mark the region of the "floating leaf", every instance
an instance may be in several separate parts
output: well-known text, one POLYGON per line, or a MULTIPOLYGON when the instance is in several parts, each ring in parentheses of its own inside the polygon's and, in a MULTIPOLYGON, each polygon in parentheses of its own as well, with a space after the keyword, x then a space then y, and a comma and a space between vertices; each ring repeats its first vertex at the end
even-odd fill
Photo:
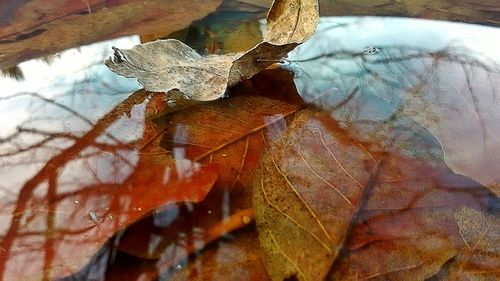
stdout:
MULTIPOLYGON (((347 280, 351 278, 370 278, 407 280, 416 276, 423 279, 436 274, 442 265, 457 253, 458 232, 454 224, 453 210, 464 205, 482 209, 486 209, 488 193, 475 182, 453 174, 437 159, 422 160, 406 156, 400 147, 417 144, 422 136, 402 132, 400 128, 386 136, 391 140, 388 147, 375 142, 361 142, 331 119, 329 114, 305 109, 299 114, 280 140, 270 146, 263 156, 254 183, 254 198, 260 242, 265 252, 265 263, 273 280, 295 277, 301 280, 316 280, 325 278, 330 271, 335 280, 347 280)), ((425 155, 428 148, 415 146, 419 155, 425 155)), ((437 143, 429 142, 431 146, 437 143)))
POLYGON ((284 56, 298 44, 309 38, 314 32, 319 18, 317 0, 275 1, 268 15, 270 26, 266 36, 266 40, 243 54, 201 56, 188 46, 181 42, 173 39, 156 41, 137 46, 129 50, 122 50, 115 48, 115 56, 104 63, 114 72, 125 77, 136 77, 146 90, 160 92, 168 92, 172 90, 179 90, 190 99, 205 101, 215 100, 224 96, 227 88, 236 85, 241 81, 250 78, 273 63, 279 62, 284 56))
POLYGON ((117 74, 127 77, 136 77, 146 90, 156 92, 167 92, 173 89, 177 89, 195 100, 212 100, 218 98, 225 93, 229 77, 229 70, 235 57, 231 55, 221 56, 214 55, 206 57, 201 56, 188 46, 177 40, 172 39, 144 43, 129 50, 122 50, 115 48, 114 58, 105 62, 108 67, 117 74))

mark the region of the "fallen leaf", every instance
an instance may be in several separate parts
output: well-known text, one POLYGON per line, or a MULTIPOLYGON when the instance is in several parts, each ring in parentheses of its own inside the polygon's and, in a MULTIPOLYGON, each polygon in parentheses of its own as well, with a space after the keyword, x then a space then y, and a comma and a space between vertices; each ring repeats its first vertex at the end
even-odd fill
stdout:
POLYGON ((267 31, 264 38, 264 41, 277 45, 281 45, 293 43, 301 43, 309 39, 315 31, 319 21, 319 12, 318 1, 290 0, 274 0, 267 17, 267 31))
POLYGON ((163 267, 161 261, 151 261, 146 262, 132 258, 119 258, 120 262, 107 273, 106 280, 110 280, 139 279, 144 281, 161 279, 176 280, 231 280, 244 281, 261 280, 263 281, 270 280, 262 263, 260 256, 260 249, 256 246, 258 242, 255 229, 253 227, 240 230, 232 235, 223 239, 218 240, 216 244, 210 246, 204 249, 202 253, 192 257, 187 261, 181 262, 173 268, 167 267, 163 267))
MULTIPOLYGON (((164 160, 143 155, 134 161, 134 157, 128 157, 127 153, 134 154, 133 146, 121 143, 106 144, 101 141, 111 137, 107 131, 111 126, 120 126, 120 121, 128 124, 129 129, 133 128, 134 122, 144 123, 145 113, 151 111, 147 106, 149 94, 141 91, 132 95, 95 123, 88 132, 79 137, 75 137, 74 143, 48 160, 35 175, 22 184, 13 201, 2 200, 1 217, 2 217, 0 251, 0 273, 12 280, 21 280, 56 279, 72 274, 86 265, 106 241, 119 231, 149 214, 155 209, 166 205, 181 202, 198 202, 204 199, 216 181, 218 170, 215 165, 202 165, 192 162, 183 161, 183 169, 179 169, 170 162, 164 160), (92 153, 94 146, 108 151, 92 153), (125 113, 131 114, 127 122, 121 118, 125 113), (130 113, 135 106, 143 109, 130 113), (107 158, 114 158, 107 167, 107 158)), ((14 193, 18 187, 14 186, 10 191, 14 193)))
POLYGON ((262 157, 254 182, 254 205, 260 243, 265 253, 264 261, 272 280, 295 278, 299 280, 323 280, 329 273, 334 280, 367 279, 394 280, 424 279, 436 274, 444 263, 457 254, 458 231, 454 224, 453 211, 466 205, 482 210, 487 207, 488 193, 481 185, 461 176, 455 175, 444 166, 439 158, 421 159, 437 142, 429 142, 418 145, 422 138, 433 138, 430 134, 422 136, 395 126, 386 137, 390 140, 389 145, 360 141, 330 117, 330 113, 306 109, 301 111, 279 141, 271 145, 262 157), (400 148, 410 146, 417 151, 417 157, 410 157, 400 148))
POLYGON ((145 90, 156 92, 167 92, 173 89, 177 89, 192 99, 204 101, 216 99, 224 95, 228 83, 229 75, 229 70, 236 55, 226 55, 222 56, 214 55, 206 57, 201 56, 188 46, 177 40, 172 39, 150 42, 139 45, 129 50, 122 50, 115 48, 114 59, 106 60, 105 64, 109 69, 118 74, 126 77, 137 78, 140 83, 145 86, 145 90))
POLYGON ((498 280, 500 277, 499 267, 500 269, 500 219, 496 216, 489 214, 485 214, 469 208, 463 208, 455 213, 455 218, 460 230, 460 237, 462 238, 463 246, 462 250, 459 255, 455 258, 444 276, 439 276, 444 280, 498 280))
POLYGON ((421 161, 398 155, 390 155, 385 163, 378 182, 373 186, 361 210, 353 224, 342 255, 338 259, 331 271, 331 280, 348 280, 357 278, 375 280, 424 280, 433 276, 449 261, 462 251, 460 244, 461 237, 454 221, 454 212, 465 206, 484 211, 488 205, 488 192, 478 184, 466 178, 453 174, 444 164, 437 161, 421 161))
POLYGON ((178 108, 170 106, 167 111, 155 119, 155 134, 140 152, 146 154, 171 155, 175 157, 198 162, 203 165, 216 164, 220 169, 216 183, 204 202, 187 207, 182 205, 175 209, 157 213, 154 218, 143 220, 127 229, 121 238, 119 250, 144 258, 156 259, 165 255, 176 256, 186 256, 185 249, 178 245, 184 245, 185 241, 195 241, 203 233, 229 216, 240 210, 252 207, 251 196, 252 180, 262 152, 267 143, 278 137, 286 127, 289 119, 303 106, 302 101, 297 94, 290 73, 280 70, 266 70, 232 89, 232 95, 228 98, 211 102, 195 103, 189 106, 178 108), (178 217, 167 224, 158 224, 160 218, 171 217, 173 213, 179 213, 178 217), (280 85, 280 90, 276 91, 275 85, 280 85))
POLYGON ((345 237, 349 223, 356 210, 362 194, 363 187, 369 183, 371 171, 377 168, 377 160, 360 145, 339 134, 332 137, 327 131, 314 121, 310 122, 307 113, 300 113, 285 135, 275 145, 271 145, 263 156, 253 184, 254 192, 254 207, 256 212, 260 243, 265 253, 265 263, 272 280, 279 280, 295 277, 299 280, 315 280, 324 279, 332 262, 337 255, 345 237), (337 147, 342 147, 344 154, 332 159, 327 147, 337 147), (331 161, 338 159, 340 173, 334 174, 330 172, 331 161), (365 167, 367 173, 360 172, 352 173, 344 167, 358 167, 365 167), (318 139, 329 143, 323 145, 318 139))
POLYGON ((273 63, 279 62, 286 54, 313 34, 319 18, 317 0, 286 0, 275 2, 268 15, 269 29, 266 34, 265 41, 257 45, 247 52, 242 54, 214 55, 203 57, 198 54, 190 47, 175 39, 160 40, 140 45, 128 50, 122 50, 115 48, 115 55, 104 63, 109 69, 120 75, 131 78, 136 77, 147 91, 168 92, 172 90, 179 90, 187 97, 194 100, 207 101, 218 99, 226 95, 226 89, 233 86, 246 79, 250 78, 273 63))

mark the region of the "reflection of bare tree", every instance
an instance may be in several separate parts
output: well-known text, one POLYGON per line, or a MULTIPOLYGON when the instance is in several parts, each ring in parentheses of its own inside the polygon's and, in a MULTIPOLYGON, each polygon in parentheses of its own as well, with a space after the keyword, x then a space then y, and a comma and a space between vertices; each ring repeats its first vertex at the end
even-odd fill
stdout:
MULTIPOLYGON (((22 81, 25 77, 21 67, 19 65, 15 65, 15 66, 0 70, 0 74, 5 77, 14 79, 18 81, 22 81)), ((52 54, 48 55, 45 55, 39 59, 49 65, 51 65, 55 60, 57 58, 61 55, 58 54, 52 54)))
MULTIPOLYGON (((60 210, 56 201, 71 195, 71 191, 67 194, 62 194, 58 187, 61 183, 58 178, 67 164, 77 159, 97 153, 88 148, 94 147, 99 149, 100 153, 110 153, 124 160, 119 151, 129 150, 132 148, 131 144, 121 142, 106 131, 122 116, 130 111, 134 105, 139 104, 147 98, 149 94, 141 91, 132 95, 117 106, 107 114, 94 123, 84 116, 72 109, 55 101, 33 93, 24 94, 51 104, 77 117, 92 126, 89 131, 79 136, 69 132, 55 132, 21 127, 12 135, 2 139, 0 145, 8 144, 15 149, 1 154, 2 160, 24 153, 32 152, 45 146, 50 148, 49 143, 63 139, 66 143, 66 147, 57 151, 28 181, 24 183, 17 196, 17 200, 10 216, 12 220, 9 227, 2 235, 2 240, 0 244, 1 253, 0 264, 0 270, 3 274, 3 278, 7 278, 5 270, 8 262, 13 258, 16 251, 14 247, 17 239, 24 236, 40 235, 45 236, 45 244, 37 246, 37 250, 44 250, 44 280, 51 279, 50 265, 57 254, 53 244, 56 238, 52 236, 65 231, 60 229, 55 233, 55 221, 60 210), (30 222, 30 217, 37 217, 26 210, 32 210, 34 202, 39 202, 41 206, 46 206, 45 215, 45 228, 42 233, 33 233, 22 231, 22 226, 30 222), (22 141, 22 136, 26 134, 33 136, 38 136, 40 140, 27 146, 15 142, 22 141), (46 189, 46 199, 40 198, 40 189, 46 189), (97 140, 105 136, 111 142, 105 143, 97 140)), ((101 219, 101 214, 94 214, 93 218, 101 219)), ((95 177, 96 184, 100 184, 99 177, 95 177)), ((37 223, 36 218, 30 223, 37 223)), ((60 240, 69 238, 61 236, 60 240)), ((86 202, 75 202, 82 204, 86 202)), ((85 227, 80 231, 85 231, 85 227)))
POLYGON ((24 75, 21 68, 18 66, 14 66, 6 69, 2 69, 1 72, 2 76, 10 78, 17 80, 24 80, 24 75))
MULTIPOLYGON (((334 93, 314 102, 321 107, 329 109, 336 108, 334 115, 347 127, 360 127, 359 122, 369 122, 390 120, 395 113, 397 121, 408 118, 418 122, 438 138, 443 147, 447 164, 456 172, 473 177, 497 193, 500 179, 491 168, 499 161, 500 133, 499 119, 500 67, 498 62, 488 56, 453 43, 440 49, 408 45, 390 45, 382 47, 376 53, 340 50, 333 45, 330 51, 325 45, 318 44, 322 49, 306 52, 290 60, 290 66, 297 74, 295 80, 302 95, 308 100, 315 98, 315 93, 329 89, 334 93), (353 88, 357 90, 352 96, 353 88)), ((377 133, 378 128, 374 128, 371 132, 364 131, 365 134, 377 133)), ((328 41, 317 36, 319 43, 328 41)))

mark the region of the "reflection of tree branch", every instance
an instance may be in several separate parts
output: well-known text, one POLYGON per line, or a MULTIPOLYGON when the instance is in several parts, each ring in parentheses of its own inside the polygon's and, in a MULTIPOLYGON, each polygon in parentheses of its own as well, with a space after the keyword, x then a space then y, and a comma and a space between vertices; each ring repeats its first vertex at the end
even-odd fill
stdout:
MULTIPOLYGON (((53 99, 45 97, 37 93, 31 92, 27 92, 23 93, 20 93, 13 95, 5 97, 0 97, 0 101, 5 100, 13 99, 14 98, 23 97, 27 96, 36 98, 41 100, 48 104, 50 104, 60 108, 64 110, 77 117, 83 121, 88 125, 93 126, 93 122, 89 119, 83 115, 79 113, 73 109, 61 103, 60 103, 53 99)), ((119 143, 120 141, 110 134, 106 133, 105 134, 106 136, 119 143)), ((0 143, 4 141, 5 140, 0 139, 0 143)), ((13 137, 8 137, 6 138, 10 139, 13 137)))
MULTIPOLYGON (((53 157, 29 180, 23 186, 19 193, 15 208, 12 213, 12 219, 11 224, 0 244, 0 248, 4 250, 5 254, 0 261, 0 272, 2 272, 2 280, 6 277, 4 274, 11 250, 18 233, 21 226, 21 220, 17 214, 22 214, 27 207, 28 202, 36 188, 45 181, 56 178, 63 167, 81 152, 88 147, 88 143, 93 143, 100 136, 104 134, 111 124, 125 113, 130 111, 134 105, 144 101, 150 94, 144 91, 139 91, 130 96, 94 124, 89 123, 94 127, 84 135, 76 140, 75 143, 57 155, 53 157)), ((63 105, 59 107, 74 113, 78 116, 82 115, 63 105)), ((51 103, 53 102, 36 94, 34 96, 51 103)), ((82 116, 84 120, 91 121, 82 116)), ((55 189, 50 192, 55 192, 55 189)))

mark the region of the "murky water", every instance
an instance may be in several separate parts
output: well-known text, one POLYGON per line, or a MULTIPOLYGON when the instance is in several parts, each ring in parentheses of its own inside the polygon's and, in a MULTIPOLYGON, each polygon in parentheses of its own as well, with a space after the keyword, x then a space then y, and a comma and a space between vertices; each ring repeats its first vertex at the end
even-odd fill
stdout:
POLYGON ((280 69, 272 67, 231 89, 227 98, 211 102, 196 102, 161 93, 144 92, 136 80, 114 75, 102 62, 113 53, 111 47, 127 48, 158 38, 179 38, 204 55, 245 51, 260 41, 267 1, 227 1, 219 7, 219 1, 193 1, 192 6, 160 1, 96 1, 41 7, 37 0, 0 3, 0 217, 0 276, 5 280, 268 280, 286 271, 301 281, 312 275, 331 280, 466 280, 470 277, 496 280, 500 266, 499 178, 500 148, 500 33, 496 1, 477 2, 474 14, 468 5, 453 7, 446 0, 422 6, 406 0, 405 5, 378 3, 371 14, 362 0, 341 4, 322 1, 322 15, 399 15, 478 22, 482 25, 416 19, 380 17, 323 17, 314 37, 290 53, 280 69))

